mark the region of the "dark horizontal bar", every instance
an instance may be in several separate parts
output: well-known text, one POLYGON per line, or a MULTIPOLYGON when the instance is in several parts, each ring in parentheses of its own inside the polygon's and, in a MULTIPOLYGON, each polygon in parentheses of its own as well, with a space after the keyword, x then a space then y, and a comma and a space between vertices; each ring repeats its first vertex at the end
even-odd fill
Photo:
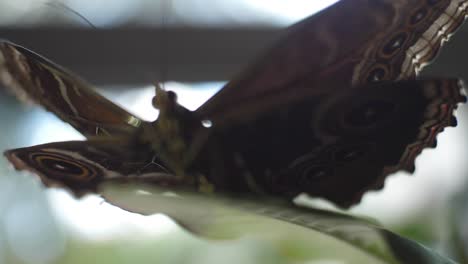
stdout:
MULTIPOLYGON (((113 29, 61 28, 15 29, 0 28, 0 38, 11 40, 41 54, 81 75, 86 79, 97 84, 140 84, 163 80, 174 80, 188 82, 193 82, 219 80, 228 80, 266 49, 280 34, 282 30, 275 28, 172 28, 163 29, 151 28, 123 28, 113 29), (161 55, 166 52, 165 56, 161 55)), ((465 25, 445 47, 436 62, 425 71, 425 75, 450 76, 463 77, 468 80, 468 26, 465 25)))
POLYGON ((7 39, 35 51, 83 76, 94 83, 103 84, 114 84, 147 83, 162 79, 192 82, 212 80, 224 80, 229 79, 278 36, 279 29, 206 29, 174 28, 165 30, 150 28, 130 28, 106 30, 49 28, 51 29, 0 29, 0 38, 7 39), (163 71, 168 74, 162 76, 163 71))

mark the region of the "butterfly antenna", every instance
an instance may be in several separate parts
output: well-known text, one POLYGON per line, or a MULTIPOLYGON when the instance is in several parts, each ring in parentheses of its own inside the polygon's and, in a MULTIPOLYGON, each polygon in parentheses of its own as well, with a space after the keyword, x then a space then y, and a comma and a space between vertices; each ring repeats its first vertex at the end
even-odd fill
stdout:
POLYGON ((78 17, 84 21, 87 24, 94 29, 97 29, 97 27, 89 20, 84 16, 77 11, 71 8, 65 4, 58 2, 48 2, 44 4, 46 5, 54 8, 61 9, 74 15, 78 17))

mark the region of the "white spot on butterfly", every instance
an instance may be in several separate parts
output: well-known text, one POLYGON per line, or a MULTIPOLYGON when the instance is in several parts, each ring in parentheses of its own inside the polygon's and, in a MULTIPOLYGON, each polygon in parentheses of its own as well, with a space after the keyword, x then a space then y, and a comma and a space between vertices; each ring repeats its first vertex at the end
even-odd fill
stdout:
POLYGON ((400 47, 402 43, 401 39, 399 39, 392 44, 392 48, 394 48, 395 49, 400 47))
POLYGON ((211 120, 208 120, 206 119, 201 121, 202 125, 203 126, 207 128, 209 128, 213 126, 213 124, 211 120))
POLYGON ((65 168, 65 167, 59 164, 55 164, 53 165, 54 167, 55 168, 59 170, 64 170, 65 168))
POLYGON ((422 19, 424 15, 424 13, 420 12, 416 15, 416 21, 418 21, 422 19))

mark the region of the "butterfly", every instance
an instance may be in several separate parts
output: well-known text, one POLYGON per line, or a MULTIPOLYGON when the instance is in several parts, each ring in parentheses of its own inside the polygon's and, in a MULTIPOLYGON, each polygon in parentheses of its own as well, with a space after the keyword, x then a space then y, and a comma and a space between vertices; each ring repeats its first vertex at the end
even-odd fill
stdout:
POLYGON ((327 199, 341 207, 347 208, 359 202, 366 191, 382 188, 387 175, 400 170, 414 172, 414 159, 425 147, 435 147, 437 134, 447 126, 455 126, 454 109, 467 99, 462 95, 462 82, 456 79, 416 79, 422 68, 434 59, 442 45, 462 24, 467 15, 468 0, 343 0, 288 28, 282 38, 258 60, 226 85, 215 95, 195 111, 190 111, 177 103, 177 95, 156 85, 156 95, 151 102, 160 112, 157 121, 146 122, 98 94, 90 85, 65 69, 23 47, 7 41, 0 42, 0 81, 21 99, 39 104, 72 126, 86 137, 85 141, 57 142, 29 147, 7 150, 4 155, 18 170, 28 170, 38 175, 46 186, 63 186, 78 196, 97 191, 104 182, 139 182, 155 184, 169 189, 241 194, 248 193, 260 197, 270 195, 289 199, 303 193, 327 199))

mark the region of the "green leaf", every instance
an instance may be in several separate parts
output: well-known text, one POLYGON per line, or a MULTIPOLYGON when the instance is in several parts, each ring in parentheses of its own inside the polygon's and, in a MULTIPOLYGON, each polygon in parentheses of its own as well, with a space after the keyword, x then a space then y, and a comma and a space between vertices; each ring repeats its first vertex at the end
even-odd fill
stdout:
POLYGON ((159 213, 164 213, 172 218, 187 230, 198 236, 213 240, 230 240, 251 237, 272 243, 281 256, 289 261, 300 262, 335 259, 344 260, 348 263, 454 263, 422 245, 397 235, 372 222, 344 214, 302 207, 278 199, 252 196, 237 197, 214 194, 203 194, 192 192, 173 192, 166 189, 150 186, 132 185, 107 185, 103 191, 103 197, 109 202, 126 210, 147 215, 159 213))

